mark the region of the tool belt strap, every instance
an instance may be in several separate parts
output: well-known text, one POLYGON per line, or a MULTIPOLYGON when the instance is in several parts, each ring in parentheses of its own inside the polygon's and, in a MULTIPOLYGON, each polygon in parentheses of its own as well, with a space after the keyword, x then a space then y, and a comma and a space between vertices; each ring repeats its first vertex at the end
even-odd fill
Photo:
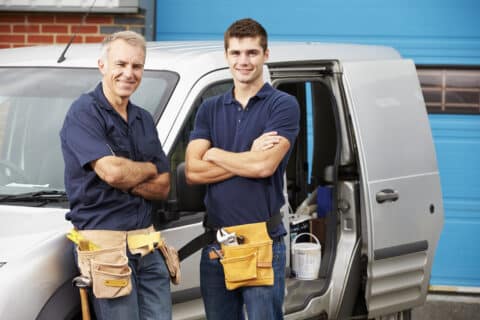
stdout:
POLYGON ((127 245, 131 253, 135 254, 139 253, 143 256, 164 245, 164 241, 159 231, 155 231, 153 225, 146 228, 128 231, 96 230, 71 230, 67 237, 72 241, 78 245, 82 242, 88 242, 88 251, 93 251, 115 247, 119 247, 127 245))
POLYGON ((131 249, 137 249, 142 247, 146 247, 150 250, 148 251, 153 251, 155 247, 159 247, 163 245, 163 240, 160 235, 160 232, 157 231, 157 232, 146 234, 129 235, 127 238, 128 247, 131 249))
POLYGON ((134 254, 140 253, 143 256, 164 245, 164 241, 161 236, 160 232, 154 230, 153 225, 148 228, 130 231, 127 232, 127 241, 128 247, 131 253, 134 254))

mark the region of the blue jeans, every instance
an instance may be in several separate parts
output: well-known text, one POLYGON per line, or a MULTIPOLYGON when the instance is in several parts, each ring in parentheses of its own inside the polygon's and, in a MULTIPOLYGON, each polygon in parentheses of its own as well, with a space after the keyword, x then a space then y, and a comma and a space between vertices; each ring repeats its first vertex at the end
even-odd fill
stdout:
POLYGON ((170 277, 163 257, 160 252, 157 250, 141 258, 139 254, 131 255, 127 248, 127 253, 129 260, 129 265, 132 270, 131 278, 132 286, 132 290, 129 295, 112 299, 98 299, 94 297, 91 288, 89 291, 89 297, 92 302, 97 320, 148 320, 152 319, 163 320, 170 320, 172 317, 172 304, 170 288, 170 277))
POLYGON ((244 320, 244 307, 248 316, 248 320, 274 320, 283 319, 283 304, 285 292, 285 273, 286 253, 285 244, 283 238, 273 242, 273 254, 274 286, 242 287, 231 291, 226 289, 225 284, 223 268, 218 259, 210 259, 208 253, 214 248, 219 249, 219 244, 212 244, 203 248, 202 253, 200 267, 200 280, 201 288, 206 314, 208 320, 244 320))

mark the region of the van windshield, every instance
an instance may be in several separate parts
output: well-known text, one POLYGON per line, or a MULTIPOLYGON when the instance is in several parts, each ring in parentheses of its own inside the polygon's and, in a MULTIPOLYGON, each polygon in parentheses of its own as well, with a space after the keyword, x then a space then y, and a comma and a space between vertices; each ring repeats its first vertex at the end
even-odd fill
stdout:
MULTIPOLYGON (((98 69, 52 68, 0 68, 0 196, 34 193, 47 190, 64 191, 64 167, 60 144, 59 132, 63 123, 64 117, 72 102, 82 94, 94 89, 101 79, 98 69)), ((176 84, 178 77, 175 73, 164 71, 145 71, 142 83, 130 100, 136 104, 145 108, 158 120, 176 84)))

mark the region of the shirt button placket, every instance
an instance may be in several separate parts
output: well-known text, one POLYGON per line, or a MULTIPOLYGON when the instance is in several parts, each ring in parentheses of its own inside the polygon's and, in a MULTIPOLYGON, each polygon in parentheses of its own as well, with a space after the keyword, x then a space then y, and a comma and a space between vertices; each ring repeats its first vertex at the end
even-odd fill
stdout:
POLYGON ((238 109, 237 122, 239 125, 241 122, 242 114, 242 110, 241 106, 238 106, 237 111, 238 109))

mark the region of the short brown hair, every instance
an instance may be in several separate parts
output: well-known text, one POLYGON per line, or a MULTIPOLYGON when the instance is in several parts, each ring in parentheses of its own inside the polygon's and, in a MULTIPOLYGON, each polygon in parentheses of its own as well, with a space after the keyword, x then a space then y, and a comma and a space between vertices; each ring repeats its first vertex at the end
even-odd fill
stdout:
POLYGON ((143 49, 144 55, 146 52, 146 42, 144 37, 140 34, 136 32, 127 30, 128 31, 120 31, 106 36, 102 42, 101 59, 105 59, 107 55, 110 48, 110 44, 114 41, 120 39, 125 41, 133 46, 137 46, 143 49))
POLYGON ((250 18, 245 18, 236 21, 230 25, 228 29, 224 32, 224 43, 225 51, 228 51, 229 38, 243 38, 250 37, 254 38, 259 37, 260 39, 260 44, 264 51, 265 52, 268 46, 267 41, 268 36, 266 31, 262 25, 256 21, 250 18))

